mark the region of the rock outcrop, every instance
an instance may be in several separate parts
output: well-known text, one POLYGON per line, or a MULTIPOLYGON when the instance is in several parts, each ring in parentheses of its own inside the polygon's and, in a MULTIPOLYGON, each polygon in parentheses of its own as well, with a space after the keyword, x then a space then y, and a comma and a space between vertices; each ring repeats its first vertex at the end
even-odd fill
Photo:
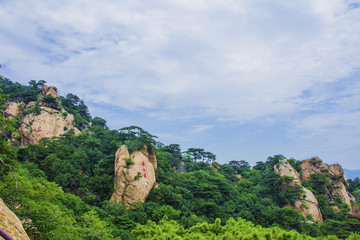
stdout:
POLYGON ((50 95, 55 98, 59 99, 60 98, 57 92, 57 91, 56 87, 52 86, 49 86, 49 87, 45 85, 44 85, 41 90, 41 93, 40 94, 44 96, 46 95, 50 95))
MULTIPOLYGON (((326 187, 326 195, 335 197, 339 197, 345 203, 350 207, 350 213, 352 213, 353 209, 350 196, 346 188, 346 184, 347 179, 342 168, 339 164, 334 164, 328 165, 323 162, 320 158, 315 157, 315 158, 303 160, 301 163, 302 171, 303 175, 302 180, 305 181, 311 181, 311 174, 324 174, 329 180, 331 187, 326 187)), ((340 209, 338 207, 334 206, 335 211, 340 209)), ((333 199, 329 199, 330 202, 333 202, 333 199)))
POLYGON ((70 129, 74 129, 76 135, 80 132, 74 125, 74 116, 71 114, 62 114, 66 111, 55 111, 54 109, 47 107, 41 107, 41 114, 32 113, 27 115, 23 118, 24 123, 29 123, 30 127, 23 123, 20 130, 22 139, 21 141, 23 146, 26 143, 35 144, 42 138, 46 137, 50 138, 55 136, 59 136, 65 133, 70 129))
POLYGON ((37 102, 30 102, 26 105, 21 102, 8 102, 5 107, 5 111, 9 114, 9 117, 20 116, 22 123, 19 130, 21 139, 21 145, 24 146, 28 143, 32 144, 36 144, 40 139, 45 137, 49 138, 59 136, 65 133, 71 129, 74 129, 75 135, 81 132, 75 127, 74 120, 74 116, 61 108, 60 102, 60 98, 56 91, 56 87, 47 87, 45 84, 42 88, 37 102), (55 103, 51 104, 59 107, 54 107, 50 104, 42 101, 43 97, 49 95, 55 98, 55 103))
MULTIPOLYGON (((292 167, 288 161, 282 161, 278 167, 274 165, 274 171, 279 175, 283 177, 285 176, 291 178, 288 183, 285 187, 289 187, 295 189, 300 192, 303 192, 298 196, 298 200, 295 203, 286 205, 285 207, 291 208, 302 213, 307 218, 310 214, 314 221, 323 221, 323 217, 319 208, 317 199, 311 191, 302 186, 299 173, 292 167)), ((286 189, 279 189, 283 191, 286 189)))
POLYGON ((8 117, 13 118, 15 116, 23 114, 22 113, 22 112, 19 108, 20 105, 24 105, 22 104, 24 103, 16 101, 12 101, 10 102, 6 102, 5 107, 5 111, 11 115, 8 117))
POLYGON ((155 174, 155 170, 157 167, 157 161, 153 149, 144 145, 139 151, 135 151, 130 154, 125 144, 123 145, 117 150, 115 157, 115 168, 114 191, 110 201, 122 204, 126 204, 128 206, 137 202, 145 202, 146 199, 151 190, 155 185, 156 181, 155 174))
MULTIPOLYGON (((0 199, 0 228, 3 230, 11 237, 15 240, 29 240, 29 238, 22 225, 18 217, 6 206, 1 198, 0 199)), ((1 236, 0 239, 4 239, 1 236)))
MULTIPOLYGON (((288 187, 299 190, 304 192, 304 194, 299 195, 297 200, 294 204, 285 206, 301 212, 304 216, 308 216, 311 214, 314 220, 323 221, 322 215, 319 208, 317 199, 311 191, 302 186, 304 182, 312 181, 312 174, 318 175, 323 174, 328 180, 328 185, 324 186, 326 190, 325 195, 328 196, 330 203, 334 203, 334 199, 338 197, 349 206, 350 214, 357 214, 358 212, 357 208, 354 204, 356 200, 355 197, 348 193, 346 188, 347 180, 342 167, 338 164, 326 165, 321 159, 316 157, 317 158, 308 159, 301 161, 301 172, 297 172, 286 160, 279 163, 278 166, 274 166, 274 171, 282 177, 286 176, 288 181, 287 185, 283 187, 280 191, 285 191, 288 187)), ((335 210, 340 211, 339 207, 333 206, 335 210)))

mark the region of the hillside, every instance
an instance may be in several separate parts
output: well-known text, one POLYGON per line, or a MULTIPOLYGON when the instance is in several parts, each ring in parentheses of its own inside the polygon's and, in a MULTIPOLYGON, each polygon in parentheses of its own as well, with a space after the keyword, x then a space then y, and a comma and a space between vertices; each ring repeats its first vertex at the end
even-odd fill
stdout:
POLYGON ((158 239, 167 237, 171 239, 231 239, 243 237, 251 239, 358 239, 360 228, 359 214, 360 194, 360 181, 356 180, 347 180, 340 165, 327 165, 319 158, 303 160, 288 159, 282 155, 271 156, 252 167, 245 160, 219 164, 214 153, 198 148, 190 148, 184 151, 179 144, 164 145, 155 136, 138 126, 124 127, 118 130, 109 130, 104 119, 91 116, 84 102, 75 95, 58 96, 55 87, 47 87, 45 81, 30 81, 28 86, 21 85, 1 76, 0 85, 5 94, 0 94, 0 108, 2 112, 0 119, 1 134, 0 145, 0 197, 8 208, 17 215, 30 239, 158 239))

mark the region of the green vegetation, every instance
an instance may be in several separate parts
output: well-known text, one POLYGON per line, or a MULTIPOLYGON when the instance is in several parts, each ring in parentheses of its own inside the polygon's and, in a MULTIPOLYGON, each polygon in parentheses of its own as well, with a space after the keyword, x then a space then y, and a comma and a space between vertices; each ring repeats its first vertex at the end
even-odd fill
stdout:
POLYGON ((45 95, 44 97, 43 95, 42 101, 46 106, 54 109, 59 110, 59 105, 58 100, 54 97, 50 95, 45 95))
POLYGON ((17 101, 26 103, 26 104, 32 101, 36 101, 40 92, 41 88, 46 82, 42 80, 38 81, 33 80, 29 81, 29 86, 25 86, 20 84, 20 83, 13 82, 9 79, 2 76, 0 76, 0 88, 2 88, 4 93, 8 95, 8 100, 11 101, 17 101))
MULTIPOLYGON (((280 154, 270 157, 264 162, 258 162, 253 168, 244 160, 233 160, 226 164, 215 162, 217 156, 200 148, 191 148, 183 152, 178 144, 165 145, 155 140, 155 136, 136 126, 125 127, 118 130, 109 130, 104 119, 99 117, 91 118, 86 106, 76 95, 68 94, 58 106, 75 115, 75 120, 79 129, 89 128, 76 136, 73 129, 61 136, 50 139, 43 138, 38 144, 30 144, 26 147, 10 146, 7 142, 18 126, 17 120, 11 120, 1 113, 0 118, 1 137, 0 142, 0 196, 10 209, 18 215, 31 239, 236 239, 359 239, 360 220, 346 218, 349 209, 334 195, 330 204, 327 190, 333 187, 325 175, 314 175, 307 187, 313 191, 318 199, 325 222, 310 223, 299 213, 284 206, 295 202, 303 192, 296 188, 286 188, 292 179, 275 174, 274 167, 286 158, 280 154), (145 203, 138 203, 127 209, 124 205, 108 202, 113 192, 114 164, 115 152, 121 144, 126 144, 130 151, 135 151, 146 145, 154 148, 158 166, 156 177, 160 187, 152 189, 145 203), (341 210, 336 212, 331 206, 338 206, 341 210), (285 191, 279 191, 285 187, 285 191)), ((6 100, 37 101, 40 87, 46 82, 34 80, 26 87, 1 77, 2 88, 7 95, 0 93, 0 109, 3 110, 6 100)), ((349 181, 348 189, 356 198, 359 205, 360 189, 360 181, 357 177, 354 181, 349 181)), ((299 161, 289 158, 290 163, 297 171, 300 166, 299 161)), ((128 166, 134 163, 131 159, 125 159, 128 166)), ((139 171, 137 177, 142 177, 139 171)))
MULTIPOLYGON (((212 239, 250 239, 248 240, 257 239, 263 239, 265 240, 270 239, 299 240, 324 239, 338 239, 334 236, 322 237, 315 238, 301 234, 295 231, 287 231, 277 227, 263 228, 260 226, 255 226, 254 224, 243 219, 239 219, 236 221, 232 218, 230 218, 225 225, 222 225, 220 219, 216 219, 215 223, 212 224, 208 223, 200 223, 188 229, 186 229, 175 221, 162 220, 157 224, 154 222, 150 221, 145 225, 138 225, 136 229, 132 233, 140 239, 205 239, 203 240, 212 239)), ((360 236, 359 234, 351 234, 348 239, 358 239, 360 236)))

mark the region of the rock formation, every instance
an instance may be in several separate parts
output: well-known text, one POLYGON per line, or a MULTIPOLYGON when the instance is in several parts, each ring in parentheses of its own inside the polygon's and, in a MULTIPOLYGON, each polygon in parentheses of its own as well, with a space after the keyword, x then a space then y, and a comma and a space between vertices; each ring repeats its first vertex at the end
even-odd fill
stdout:
MULTIPOLYGON (((1 198, 0 199, 0 228, 3 230, 10 236, 15 240, 29 240, 29 238, 26 233, 18 217, 6 206, 1 198)), ((0 239, 2 239, 1 236, 0 239)))
POLYGON ((22 111, 20 111, 19 106, 24 104, 21 102, 15 101, 17 102, 14 101, 10 102, 6 102, 5 107, 5 111, 10 114, 9 118, 13 118, 13 116, 21 115, 22 113, 22 111))
MULTIPOLYGON (((311 191, 307 189, 302 186, 299 173, 292 167, 288 161, 282 161, 278 167, 274 165, 274 171, 281 176, 286 176, 292 178, 286 187, 296 188, 304 193, 299 195, 298 200, 293 204, 289 204, 285 206, 293 209, 300 212, 306 217, 310 215, 312 216, 314 221, 323 221, 322 215, 318 205, 318 202, 314 195, 311 191)), ((280 190, 285 190, 284 188, 280 190)))
MULTIPOLYGON (((315 158, 303 160, 300 165, 302 169, 300 173, 295 170, 286 160, 278 164, 278 166, 274 166, 274 171, 281 176, 288 176, 290 180, 286 187, 296 188, 297 187, 305 193, 299 196, 297 201, 292 205, 288 205, 285 207, 289 207, 300 212, 305 216, 312 215, 315 221, 319 220, 322 221, 322 215, 318 206, 318 202, 313 194, 310 190, 303 187, 302 184, 305 182, 311 181, 311 174, 324 174, 329 181, 329 187, 326 185, 326 194, 329 198, 330 203, 334 202, 333 198, 338 197, 350 207, 350 214, 357 214, 358 210, 354 203, 357 199, 347 192, 346 185, 347 180, 342 167, 338 164, 327 165, 318 157, 315 158), (305 203, 306 207, 303 207, 305 203)), ((333 206, 334 209, 338 211, 340 210, 337 206, 333 206)), ((286 189, 280 189, 280 191, 284 191, 286 189)))
POLYGON ((45 84, 42 89, 37 102, 30 102, 26 105, 21 102, 8 102, 5 107, 5 111, 9 114, 9 117, 20 116, 22 123, 19 130, 21 139, 21 144, 23 147, 26 143, 35 144, 42 138, 46 137, 50 138, 55 136, 59 136, 65 133, 71 129, 74 129, 76 135, 80 132, 75 126, 74 121, 74 116, 66 112, 60 105, 60 98, 56 91, 56 87, 47 87, 45 84), (42 101, 42 98, 47 95, 50 95, 56 99, 56 103, 54 103, 60 107, 55 108, 50 106, 42 101))
POLYGON ((157 167, 157 163, 155 155, 152 148, 144 146, 139 151, 134 151, 130 154, 125 144, 123 145, 117 150, 115 157, 115 168, 114 191, 110 201, 128 205, 138 202, 145 202, 146 199, 151 190, 155 185, 156 180, 155 175, 155 170, 157 167))
POLYGON ((32 113, 27 115, 23 118, 24 123, 29 123, 30 127, 23 123, 20 130, 22 134, 22 146, 26 143, 34 144, 38 142, 42 138, 46 137, 50 138, 55 136, 59 136, 64 133, 71 129, 74 129, 76 135, 80 132, 74 125, 74 116, 71 114, 62 114, 66 111, 54 111, 54 109, 47 107, 41 107, 41 114, 32 113))
MULTIPOLYGON (((343 202, 350 206, 350 214, 354 211, 351 203, 351 199, 347 191, 346 187, 346 183, 347 179, 342 168, 339 164, 334 164, 328 165, 323 162, 320 158, 315 157, 315 158, 303 160, 301 163, 302 171, 303 175, 302 180, 305 181, 309 181, 311 178, 311 174, 315 173, 318 174, 324 174, 329 180, 333 188, 326 188, 326 194, 329 196, 340 197, 343 202)), ((334 206, 335 210, 339 210, 338 207, 334 206)), ((334 200, 329 199, 331 203, 334 200)))
POLYGON ((41 90, 41 93, 39 93, 43 96, 48 95, 50 95, 55 98, 60 98, 57 92, 57 91, 56 87, 52 86, 49 86, 49 87, 45 85, 44 84, 41 90))

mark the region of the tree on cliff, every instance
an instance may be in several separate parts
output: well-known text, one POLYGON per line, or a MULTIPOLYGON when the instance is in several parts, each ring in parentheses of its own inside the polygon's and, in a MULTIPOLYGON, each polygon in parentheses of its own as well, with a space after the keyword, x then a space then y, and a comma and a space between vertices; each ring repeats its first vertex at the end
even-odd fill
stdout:
POLYGON ((37 83, 34 79, 29 82, 30 86, 25 86, 19 83, 13 82, 9 79, 2 76, 0 76, 0 86, 5 94, 8 94, 8 100, 11 101, 22 101, 27 104, 28 103, 32 101, 36 101, 38 96, 38 94, 40 94, 41 89, 38 87, 42 84, 41 80, 37 83))
POLYGON ((42 101, 45 105, 51 108, 57 109, 58 111, 59 107, 59 104, 56 98, 50 95, 45 95, 44 97, 43 95, 42 101))
POLYGON ((61 97, 62 103, 63 106, 66 111, 76 116, 76 114, 79 114, 85 121, 89 122, 91 119, 91 117, 89 113, 88 108, 85 104, 83 100, 82 100, 77 96, 73 94, 70 93, 65 96, 67 97, 61 97))
POLYGON ((127 146, 129 150, 137 150, 141 148, 144 145, 151 147, 155 146, 156 144, 155 138, 157 138, 157 136, 151 134, 140 127, 136 126, 128 126, 130 127, 126 127, 119 129, 119 132, 123 134, 126 140, 124 142, 127 146))

